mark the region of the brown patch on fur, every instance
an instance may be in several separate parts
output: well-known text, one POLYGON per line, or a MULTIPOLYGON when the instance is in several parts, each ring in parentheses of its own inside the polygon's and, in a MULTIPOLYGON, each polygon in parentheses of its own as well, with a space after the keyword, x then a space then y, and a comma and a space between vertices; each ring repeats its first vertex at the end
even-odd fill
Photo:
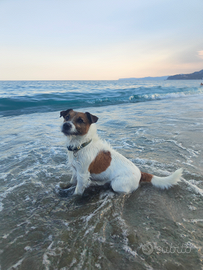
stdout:
POLYGON ((88 171, 92 174, 99 174, 105 171, 110 165, 112 159, 111 157, 111 153, 108 151, 100 151, 96 157, 89 166, 88 171))
POLYGON ((68 115, 69 112, 73 110, 71 109, 69 109, 65 111, 61 111, 60 113, 60 117, 62 117, 62 115, 65 119, 66 115, 68 115))
POLYGON ((75 126, 79 135, 83 135, 87 134, 88 131, 91 124, 89 121, 89 120, 85 113, 75 113, 74 117, 72 118, 72 122, 75 126))
POLYGON ((141 172, 141 176, 140 183, 146 182, 144 183, 150 183, 153 177, 153 175, 148 173, 141 172))

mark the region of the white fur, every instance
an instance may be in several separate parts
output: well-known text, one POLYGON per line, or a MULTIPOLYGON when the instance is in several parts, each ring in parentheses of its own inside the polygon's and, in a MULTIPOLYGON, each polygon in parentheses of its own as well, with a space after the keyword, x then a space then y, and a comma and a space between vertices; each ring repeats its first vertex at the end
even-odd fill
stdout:
POLYGON ((161 188, 162 189, 167 189, 173 185, 176 185, 180 180, 181 174, 182 176, 182 170, 183 172, 182 168, 177 170, 173 173, 173 174, 167 177, 161 177, 153 176, 151 183, 157 187, 161 188))
MULTIPOLYGON (((72 174, 71 183, 76 184, 75 193, 73 194, 82 194, 85 188, 92 182, 96 183, 101 185, 107 182, 110 182, 112 187, 115 192, 121 192, 128 193, 133 191, 138 188, 141 176, 141 173, 138 167, 129 160, 111 148, 111 146, 105 141, 100 139, 97 134, 96 124, 92 124, 89 129, 88 133, 83 136, 67 136, 68 140, 68 145, 71 146, 76 147, 90 140, 93 140, 88 145, 80 150, 75 154, 68 150, 68 156, 69 164, 72 174), (103 172, 99 174, 90 174, 88 170, 90 163, 95 159, 97 155, 101 151, 109 151, 111 154, 111 158, 112 158, 110 166, 103 172)), ((153 176, 152 180, 152 184, 158 187, 163 188, 167 188, 173 185, 177 184, 181 175, 182 171, 178 169, 175 173, 170 176, 164 178, 153 176)))

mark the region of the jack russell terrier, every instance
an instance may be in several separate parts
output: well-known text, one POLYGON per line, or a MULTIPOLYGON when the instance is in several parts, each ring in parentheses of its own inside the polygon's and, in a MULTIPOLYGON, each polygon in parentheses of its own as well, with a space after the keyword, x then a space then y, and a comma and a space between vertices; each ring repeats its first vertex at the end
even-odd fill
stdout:
POLYGON ((68 159, 72 175, 70 183, 76 186, 74 193, 76 195, 83 194, 84 190, 92 183, 103 185, 109 182, 113 190, 120 193, 129 193, 137 189, 140 183, 146 182, 151 183, 155 186, 164 189, 166 189, 178 183, 182 174, 182 169, 176 170, 172 175, 165 177, 158 177, 148 173, 141 172, 137 166, 116 151, 105 141, 100 139, 98 135, 95 123, 98 121, 98 117, 87 112, 85 113, 75 111, 69 108, 68 110, 60 112, 60 117, 64 117, 64 122, 62 126, 62 132, 68 137, 68 159))

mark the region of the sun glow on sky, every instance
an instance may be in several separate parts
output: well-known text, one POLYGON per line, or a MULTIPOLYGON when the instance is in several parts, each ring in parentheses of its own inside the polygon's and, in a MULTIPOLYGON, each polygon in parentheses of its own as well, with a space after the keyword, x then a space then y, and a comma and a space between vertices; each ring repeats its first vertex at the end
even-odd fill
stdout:
POLYGON ((198 52, 199 56, 203 59, 203 50, 198 52))
POLYGON ((95 80, 116 79, 126 77, 163 76, 172 75, 179 73, 189 73, 203 69, 203 41, 202 37, 203 21, 202 17, 203 1, 199 0, 190 1, 174 0, 145 0, 141 1, 129 0, 105 0, 101 1, 89 0, 78 0, 74 1, 64 0, 17 0, 0 0, 0 80, 95 80))

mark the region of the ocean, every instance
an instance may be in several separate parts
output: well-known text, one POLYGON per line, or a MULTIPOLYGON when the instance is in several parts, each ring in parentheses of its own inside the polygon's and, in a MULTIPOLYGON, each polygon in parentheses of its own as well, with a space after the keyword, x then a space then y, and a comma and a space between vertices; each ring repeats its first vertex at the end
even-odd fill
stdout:
POLYGON ((201 81, 159 81, 119 80, 117 81, 0 81, 0 88, 0 216, 0 269, 41 270, 97 269, 126 270, 164 270, 185 269, 196 270, 203 269, 203 123, 203 89, 200 85, 201 81), (167 190, 161 190, 149 184, 141 186, 132 194, 117 194, 107 189, 93 188, 80 197, 74 197, 71 193, 61 192, 58 184, 68 182, 71 176, 67 166, 67 156, 66 139, 60 130, 63 121, 60 117, 60 111, 70 108, 99 116, 97 124, 98 132, 101 138, 106 140, 119 152, 136 164, 142 171, 161 176, 167 176, 179 168, 183 168, 183 176, 179 184, 167 190))

